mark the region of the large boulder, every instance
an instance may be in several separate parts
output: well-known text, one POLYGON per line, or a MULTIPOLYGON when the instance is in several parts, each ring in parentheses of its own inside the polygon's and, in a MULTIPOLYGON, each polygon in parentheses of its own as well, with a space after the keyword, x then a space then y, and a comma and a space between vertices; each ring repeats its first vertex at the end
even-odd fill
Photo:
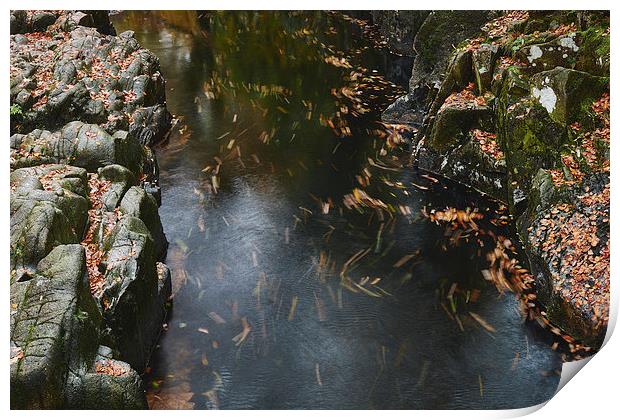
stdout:
POLYGON ((528 209, 519 217, 517 225, 524 242, 526 254, 537 280, 538 297, 544 305, 549 319, 573 337, 597 349, 603 342, 609 317, 609 174, 593 174, 586 179, 581 188, 555 185, 548 172, 541 170, 535 178, 530 192, 528 209))
POLYGON ((12 308, 10 337, 13 349, 10 367, 11 393, 11 409, 35 408, 40 409, 64 407, 64 389, 70 370, 74 374, 87 370, 94 360, 98 345, 98 335, 101 319, 95 302, 90 292, 86 272, 86 264, 84 250, 79 244, 57 246, 38 264, 35 276, 26 282, 13 282, 11 286, 11 302, 12 308))
POLYGON ((113 350, 105 346, 100 346, 98 353, 90 370, 82 375, 75 381, 74 386, 68 388, 66 392, 67 408, 86 410, 99 409, 113 410, 118 409, 148 409, 146 398, 142 381, 138 373, 127 363, 113 359, 113 350))
POLYGON ((135 174, 140 174, 143 170, 145 159, 145 149, 135 138, 124 131, 116 131, 111 135, 96 124, 86 124, 77 120, 67 124, 58 131, 52 132, 37 129, 25 135, 16 134, 11 137, 11 168, 18 168, 38 165, 46 163, 63 163, 81 167, 91 172, 95 172, 98 168, 115 163, 125 166, 135 174))
POLYGON ((417 31, 414 39, 413 48, 416 54, 413 65, 412 74, 409 84, 409 92, 406 100, 397 101, 397 104, 387 109, 384 117, 388 120, 393 121, 400 120, 401 114, 408 124, 422 125, 424 114, 420 115, 411 109, 424 108, 432 104, 444 78, 444 74, 451 60, 454 48, 466 39, 480 32, 481 27, 498 13, 490 11, 446 11, 432 11, 426 18, 421 26, 417 31))
POLYGON ((555 122, 565 125, 569 125, 577 121, 583 123, 588 113, 583 111, 605 92, 609 90, 609 78, 597 77, 584 72, 568 69, 561 67, 557 67, 552 70, 541 72, 531 78, 531 94, 547 111, 555 122))
POLYGON ((167 300, 168 296, 161 296, 165 291, 157 272, 155 249, 152 237, 144 222, 135 217, 125 215, 105 240, 105 281, 100 301, 104 311, 104 317, 110 329, 112 347, 118 349, 121 360, 128 362, 137 371, 142 372, 147 364, 152 350, 157 340, 165 315, 165 309, 161 302, 167 300))
POLYGON ((156 200, 153 196, 149 194, 142 188, 134 186, 130 188, 123 197, 119 208, 121 213, 141 219, 148 229, 154 242, 156 259, 159 261, 164 261, 168 244, 158 212, 158 208, 156 200))
MULTIPOLYGON (((84 233, 88 219, 87 211, 89 206, 88 201, 85 197, 63 187, 56 188, 50 191, 43 189, 40 179, 62 169, 51 166, 38 171, 29 169, 14 171, 11 177, 14 189, 11 195, 10 204, 11 226, 11 259, 12 267, 31 269, 56 246, 63 244, 77 243, 84 233)), ((80 177, 80 171, 69 167, 64 167, 67 171, 67 175, 78 174, 77 178, 67 177, 64 185, 79 191, 84 188, 83 181, 80 177)), ((43 181, 59 187, 59 181, 52 182, 48 179, 43 181)))

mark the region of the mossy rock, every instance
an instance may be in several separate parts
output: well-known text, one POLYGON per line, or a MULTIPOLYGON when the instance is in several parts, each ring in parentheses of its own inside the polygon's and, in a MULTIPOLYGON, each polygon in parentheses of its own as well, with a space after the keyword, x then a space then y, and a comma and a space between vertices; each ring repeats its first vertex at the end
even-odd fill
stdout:
POLYGON ((555 122, 567 126, 577 121, 588 127, 593 127, 593 121, 588 118, 588 109, 594 101, 600 98, 603 93, 609 91, 609 78, 596 77, 584 72, 558 67, 552 70, 539 73, 532 77, 531 81, 532 89, 532 95, 547 111, 555 122))
POLYGON ((115 164, 98 169, 98 174, 100 178, 111 182, 111 185, 102 196, 102 201, 107 211, 112 211, 119 206, 122 199, 125 194, 130 188, 136 184, 136 176, 129 170, 123 166, 115 164))
POLYGON ((148 409, 143 382, 139 374, 127 363, 114 359, 114 352, 106 346, 100 346, 95 360, 90 370, 77 377, 67 389, 65 398, 66 402, 66 408, 86 410, 101 409, 111 410, 124 409, 148 409))
POLYGON ((472 52, 472 65, 477 87, 479 94, 483 94, 491 89, 494 72, 495 63, 499 55, 499 47, 496 45, 486 44, 482 44, 479 48, 472 52))
POLYGON ((586 72, 596 76, 609 77, 610 73, 610 43, 609 22, 605 25, 598 25, 590 27, 584 31, 580 32, 581 43, 580 47, 580 51, 575 64, 575 69, 586 72))
POLYGON ((455 147, 464 142, 469 131, 474 128, 480 128, 486 131, 492 131, 494 126, 492 110, 486 106, 479 106, 474 104, 470 104, 466 106, 458 105, 446 105, 439 110, 432 126, 432 130, 429 138, 428 145, 438 152, 443 153, 455 147))
POLYGON ((158 261, 164 261, 168 243, 166 239, 160 217, 159 218, 157 202, 154 197, 147 193, 141 187, 133 186, 126 192, 121 201, 119 209, 123 214, 139 218, 143 221, 149 230, 154 241, 156 257, 158 261))
POLYGON ((139 372, 143 372, 146 367, 152 350, 157 340, 165 315, 165 309, 161 303, 159 284, 153 240, 147 227, 139 218, 125 215, 106 239, 104 244, 106 269, 102 296, 100 300, 106 324, 110 327, 109 346, 118 349, 120 359, 128 363, 139 372))
POLYGON ((79 244, 58 246, 38 264, 35 276, 20 287, 22 293, 15 297, 11 294, 17 308, 11 318, 11 343, 22 351, 23 356, 12 361, 10 368, 11 374, 11 409, 36 408, 40 409, 53 408, 63 408, 64 401, 65 382, 70 372, 80 372, 92 364, 96 354, 101 319, 90 291, 86 271, 86 262, 84 250, 79 244))
POLYGON ((119 164, 126 167, 133 172, 136 176, 142 172, 145 160, 144 147, 133 137, 125 131, 116 131, 111 135, 95 124, 85 124, 79 121, 74 121, 64 126, 61 130, 54 132, 39 130, 34 130, 26 135, 16 134, 11 137, 12 161, 10 166, 14 169, 50 163, 69 164, 83 168, 91 172, 96 172, 98 168, 112 164, 119 164))
POLYGON ((450 152, 441 160, 440 167, 433 170, 447 177, 498 199, 505 199, 505 190, 506 168, 504 159, 497 159, 484 153, 470 134, 466 141, 455 149, 450 152))
POLYGON ((525 71, 531 74, 549 70, 559 66, 567 68, 574 68, 576 64, 579 51, 579 47, 580 41, 579 34, 574 32, 556 38, 548 42, 528 45, 518 50, 515 56, 519 60, 529 64, 525 71))

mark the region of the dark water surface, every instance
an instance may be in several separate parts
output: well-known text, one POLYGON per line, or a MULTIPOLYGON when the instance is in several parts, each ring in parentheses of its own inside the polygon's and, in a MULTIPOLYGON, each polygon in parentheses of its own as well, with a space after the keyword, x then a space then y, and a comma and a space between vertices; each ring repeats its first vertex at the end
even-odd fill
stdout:
MULTIPOLYGON (((395 84, 406 85, 407 60, 373 48, 356 24, 322 12, 296 13, 214 12, 199 25, 194 12, 126 12, 113 18, 117 31, 133 30, 140 43, 160 57, 170 111, 185 119, 168 144, 158 150, 163 198, 160 212, 170 245, 167 262, 173 271, 175 295, 172 313, 153 360, 148 382, 150 404, 155 408, 342 408, 357 409, 380 408, 515 408, 536 404, 551 398, 559 380, 560 359, 529 325, 523 325, 514 295, 500 295, 482 280, 475 256, 462 252, 445 253, 441 249, 442 230, 420 217, 423 206, 443 207, 473 199, 453 188, 423 191, 412 187, 400 198, 412 210, 412 218, 398 217, 377 235, 379 222, 352 211, 340 211, 343 196, 356 186, 355 177, 366 166, 368 156, 377 159, 377 140, 365 130, 377 126, 378 110, 349 120, 352 135, 341 139, 321 123, 319 115, 331 115, 337 110, 331 89, 343 86, 357 67, 372 80, 390 77, 395 84), (456 306, 463 329, 440 304, 453 282, 464 290, 482 289, 479 300, 467 303, 459 294, 456 306), (340 271, 350 256, 370 247, 370 251, 347 274, 366 286, 357 293, 341 286, 340 271), (347 57, 352 68, 330 64, 323 59, 328 56, 347 57), (467 313, 476 312, 497 330, 489 333, 467 313), (334 201, 328 214, 323 214, 315 198, 334 201), (212 170, 226 154, 213 192, 212 170), (399 268, 393 266, 405 255, 420 253, 399 268)), ((368 108, 381 110, 399 90, 384 83, 379 91, 367 87, 368 108)), ((407 186, 416 175, 407 170, 386 174, 407 186)))

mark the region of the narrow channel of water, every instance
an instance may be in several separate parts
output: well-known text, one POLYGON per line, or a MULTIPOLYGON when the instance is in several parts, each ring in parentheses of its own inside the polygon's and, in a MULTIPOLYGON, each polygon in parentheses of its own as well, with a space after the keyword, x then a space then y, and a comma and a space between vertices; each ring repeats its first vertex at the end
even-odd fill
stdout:
MULTIPOLYGON (((407 60, 376 49, 353 22, 322 12, 238 12, 212 13, 199 24, 196 12, 125 12, 113 18, 118 32, 132 29, 141 44, 158 55, 167 84, 168 108, 184 120, 168 144, 158 150, 163 196, 160 212, 170 245, 167 262, 173 271, 175 293, 172 314, 152 361, 152 371, 147 377, 151 407, 240 409, 247 408, 335 408, 368 409, 514 408, 535 405, 552 397, 559 379, 560 359, 532 329, 522 323, 515 298, 508 294, 499 297, 493 286, 485 284, 471 254, 441 251, 442 231, 419 216, 423 206, 441 207, 473 199, 452 187, 425 191, 410 187, 403 203, 412 209, 412 218, 400 217, 388 224, 377 240, 377 221, 351 211, 340 211, 343 195, 350 192, 368 157, 376 158, 377 140, 367 132, 376 127, 380 111, 399 90, 383 82, 390 76, 397 86, 408 82, 396 69, 407 68, 407 60), (358 118, 348 118, 352 136, 340 138, 320 122, 319 114, 330 115, 337 111, 333 91, 351 82, 351 72, 362 66, 364 74, 382 86, 366 99, 370 112, 358 118), (441 298, 454 282, 464 289, 481 289, 477 302, 458 302, 494 326, 493 334, 469 317, 463 316, 462 328, 443 308, 441 298), (372 249, 349 273, 358 279, 367 276, 367 293, 341 287, 340 272, 344 263, 357 252, 372 249), (229 159, 220 167, 215 193, 211 173, 218 160, 239 152, 242 158, 229 159), (334 201, 328 214, 324 214, 316 199, 334 201), (418 253, 416 257, 397 267, 404 256, 418 253), (328 57, 344 57, 348 60, 335 63, 328 57)), ((390 176, 408 186, 414 174, 404 171, 390 176)))

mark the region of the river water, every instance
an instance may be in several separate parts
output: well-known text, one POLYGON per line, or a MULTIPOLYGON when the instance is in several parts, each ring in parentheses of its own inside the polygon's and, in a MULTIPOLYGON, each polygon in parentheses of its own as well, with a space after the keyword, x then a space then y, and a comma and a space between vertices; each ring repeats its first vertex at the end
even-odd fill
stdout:
POLYGON ((173 271, 174 299, 171 314, 145 379, 151 408, 376 409, 518 408, 541 403, 554 395, 562 363, 544 334, 522 321, 514 295, 500 294, 480 276, 479 258, 468 250, 442 251, 443 231, 420 216, 422 208, 476 203, 481 198, 444 183, 434 184, 410 171, 375 171, 373 179, 385 176, 408 187, 399 199, 412 215, 383 221, 342 207, 343 196, 351 191, 369 158, 380 161, 380 142, 374 134, 381 111, 407 84, 408 59, 390 55, 354 22, 323 12, 213 12, 199 19, 194 12, 131 12, 114 15, 116 31, 133 30, 139 42, 158 56, 167 82, 168 109, 182 119, 168 143, 157 150, 163 195, 160 213, 170 245, 167 262, 173 271), (347 115, 350 136, 337 136, 322 117, 333 115, 346 100, 331 90, 358 84, 363 91, 360 115, 347 115), (369 251, 346 273, 363 287, 343 287, 340 273, 347 260, 364 249, 369 251), (455 282, 459 290, 480 293, 479 299, 456 298, 454 308, 446 308, 444 296, 455 282), (467 313, 476 313, 494 328, 485 329, 467 313), (411 186, 411 182, 431 188, 426 190, 411 186))

